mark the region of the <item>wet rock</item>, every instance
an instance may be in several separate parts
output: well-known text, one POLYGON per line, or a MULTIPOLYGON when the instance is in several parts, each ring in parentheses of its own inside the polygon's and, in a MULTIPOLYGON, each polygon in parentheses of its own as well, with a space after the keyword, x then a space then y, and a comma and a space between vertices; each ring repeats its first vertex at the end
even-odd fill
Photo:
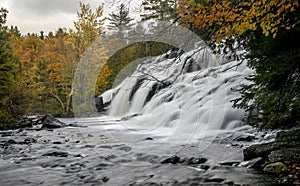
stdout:
POLYGON ((266 144, 261 144, 253 145, 244 149, 243 153, 244 155, 244 160, 250 160, 258 157, 262 157, 264 159, 268 159, 268 156, 275 147, 273 147, 273 143, 264 143, 266 144))
POLYGON ((245 167, 259 169, 264 169, 262 168, 266 165, 266 161, 260 157, 253 159, 246 162, 242 162, 240 165, 245 167))
POLYGON ((105 159, 109 160, 117 158, 117 156, 113 154, 109 155, 108 156, 103 159, 105 159))
POLYGON ((274 142, 265 143, 263 144, 259 144, 253 145, 245 149, 244 150, 244 160, 250 160, 259 157, 261 157, 266 160, 269 160, 269 155, 270 155, 272 151, 276 151, 286 149, 294 148, 299 149, 300 145, 300 129, 296 129, 298 130, 286 131, 277 133, 276 137, 274 142))
POLYGON ((67 125, 70 127, 83 128, 88 126, 86 126, 80 125, 76 123, 72 123, 67 125))
POLYGON ((175 164, 179 163, 180 159, 180 157, 176 156, 172 156, 168 158, 167 158, 162 161, 161 160, 161 164, 167 164, 168 163, 175 164))
POLYGON ((19 142, 19 144, 28 144, 35 143, 38 141, 34 138, 28 138, 30 137, 26 138, 25 138, 23 142, 19 142))
POLYGON ((300 148, 286 148, 288 149, 284 149, 273 151, 272 151, 268 157, 270 162, 281 162, 289 164, 300 162, 300 148))
POLYGON ((244 136, 240 136, 235 139, 237 141, 243 141, 250 142, 254 140, 255 138, 255 136, 253 135, 242 135, 244 136))
POLYGON ((5 144, 7 145, 14 144, 18 144, 18 142, 12 139, 9 139, 8 142, 7 140, 5 144))
POLYGON ((93 145, 87 144, 89 145, 85 145, 84 148, 95 148, 96 146, 97 145, 93 145))
POLYGON ((300 128, 298 129, 287 131, 278 132, 275 139, 276 139, 277 142, 290 142, 292 144, 299 144, 300 140, 300 128))
POLYGON ((220 183, 226 180, 222 178, 211 178, 204 181, 207 182, 213 182, 220 183))
POLYGON ((186 163, 188 165, 199 164, 204 163, 208 160, 205 158, 201 158, 203 157, 197 158, 191 157, 193 158, 188 159, 186 163))
POLYGON ((145 138, 145 140, 152 140, 154 139, 150 137, 146 137, 148 138, 145 138))
POLYGON ((192 165, 204 163, 208 160, 205 158, 201 158, 203 157, 197 158, 192 157, 190 158, 184 158, 186 157, 181 158, 177 156, 172 156, 168 158, 167 158, 160 162, 163 164, 171 163, 172 164, 181 164, 192 165))
POLYGON ((101 113, 101 112, 105 112, 110 104, 110 101, 105 103, 104 104, 103 97, 99 96, 95 98, 97 99, 95 100, 96 104, 97 111, 101 113))
POLYGON ((107 181, 108 183, 109 179, 108 177, 104 177, 103 176, 102 181, 106 183, 107 181))
POLYGON ((68 157, 69 154, 66 152, 52 151, 54 152, 50 152, 42 155, 43 156, 47 156, 62 157, 68 157))
POLYGON ((51 115, 46 115, 40 119, 41 125, 42 123, 42 128, 52 129, 56 128, 60 128, 68 126, 63 122, 62 122, 51 115))
POLYGON ((17 128, 20 128, 33 127, 33 125, 36 123, 34 122, 29 118, 25 117, 21 119, 22 120, 18 122, 17 128))
POLYGON ((14 136, 12 135, 14 134, 13 131, 0 131, 1 138, 2 137, 14 136))
POLYGON ((267 166, 264 167, 263 171, 265 172, 279 174, 287 171, 287 168, 285 164, 284 166, 284 164, 280 162, 275 162, 277 163, 272 163, 267 165, 267 166))
POLYGON ((200 168, 204 170, 207 170, 211 167, 208 165, 200 165, 200 168))
POLYGON ((242 162, 236 161, 227 161, 225 162, 221 162, 220 165, 227 166, 236 166, 242 162))

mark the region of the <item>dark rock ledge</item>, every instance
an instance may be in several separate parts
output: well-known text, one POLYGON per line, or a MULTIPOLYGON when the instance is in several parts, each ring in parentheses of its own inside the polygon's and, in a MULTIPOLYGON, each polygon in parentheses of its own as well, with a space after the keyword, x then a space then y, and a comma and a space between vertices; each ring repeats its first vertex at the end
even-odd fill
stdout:
POLYGON ((18 129, 27 128, 36 130, 47 129, 53 129, 65 127, 85 127, 75 123, 67 124, 61 121, 50 114, 45 114, 47 115, 37 116, 32 118, 28 117, 25 117, 19 121, 17 126, 13 129, 18 129))
POLYGON ((261 144, 256 144, 251 146, 244 149, 244 160, 248 162, 249 167, 258 169, 263 171, 269 174, 273 174, 278 176, 278 184, 283 185, 300 185, 300 128, 288 131, 278 132, 275 141, 267 143, 261 144))

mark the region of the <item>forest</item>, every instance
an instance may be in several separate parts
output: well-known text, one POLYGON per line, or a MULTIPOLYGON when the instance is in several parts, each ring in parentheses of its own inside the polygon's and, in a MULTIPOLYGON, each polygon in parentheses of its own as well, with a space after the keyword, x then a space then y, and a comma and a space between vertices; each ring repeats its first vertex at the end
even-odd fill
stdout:
MULTIPOLYGON (((300 100, 300 9, 298 0, 216 0, 143 0, 142 5, 143 10, 140 14, 141 19, 135 24, 128 8, 123 3, 118 7, 118 11, 110 14, 106 19, 103 15, 103 6, 99 5, 95 10, 88 4, 80 3, 80 9, 77 13, 77 19, 74 23, 74 28, 59 28, 55 31, 47 33, 46 32, 22 34, 16 25, 10 26, 6 25, 6 20, 9 10, 1 8, 0 15, 0 128, 7 128, 14 127, 19 119, 25 115, 50 113, 56 116, 65 117, 71 117, 73 112, 71 102, 74 95, 73 86, 74 74, 78 64, 86 51, 97 38, 106 35, 111 35, 110 43, 119 42, 113 35, 120 35, 124 37, 134 36, 136 32, 143 33, 150 32, 155 26, 147 29, 143 27, 143 22, 164 20, 172 24, 184 26, 200 36, 216 53, 235 53, 242 50, 248 51, 240 60, 248 60, 248 66, 255 70, 256 74, 247 78, 254 83, 245 85, 239 90, 241 97, 232 101, 235 107, 244 109, 249 113, 245 119, 247 123, 262 128, 281 128, 299 126, 300 100), (109 26, 105 29, 104 22, 109 21, 109 26)), ((122 68, 135 59, 148 55, 155 56, 162 54, 173 47, 166 44, 149 42, 133 45, 115 54, 102 66, 96 68, 102 68, 97 80, 95 94, 98 95, 111 88, 118 73, 122 68)), ((97 52, 101 57, 106 58, 106 48, 102 48, 97 52)))

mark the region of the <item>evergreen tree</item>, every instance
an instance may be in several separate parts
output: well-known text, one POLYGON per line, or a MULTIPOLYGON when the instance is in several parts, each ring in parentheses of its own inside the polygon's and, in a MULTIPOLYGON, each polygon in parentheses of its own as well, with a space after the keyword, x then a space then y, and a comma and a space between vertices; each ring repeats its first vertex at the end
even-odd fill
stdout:
POLYGON ((156 19, 159 20, 168 20, 173 18, 176 17, 176 7, 177 3, 176 0, 143 0, 142 5, 144 9, 145 12, 146 13, 141 15, 143 21, 144 20, 156 19))
POLYGON ((17 88, 18 86, 18 77, 20 73, 20 69, 19 62, 15 55, 14 55, 9 42, 9 36, 7 27, 5 25, 8 12, 6 9, 2 8, 0 10, 0 127, 13 125, 18 115, 22 114, 22 109, 19 101, 22 98, 18 98, 17 94, 18 94, 17 88))
POLYGON ((129 23, 133 20, 129 15, 129 9, 126 9, 125 5, 123 4, 121 4, 119 8, 117 13, 112 13, 108 15, 111 17, 107 18, 110 22, 109 26, 108 24, 108 29, 115 31, 117 31, 118 36, 119 35, 123 35, 125 31, 126 31, 130 30, 133 25, 133 24, 129 23))

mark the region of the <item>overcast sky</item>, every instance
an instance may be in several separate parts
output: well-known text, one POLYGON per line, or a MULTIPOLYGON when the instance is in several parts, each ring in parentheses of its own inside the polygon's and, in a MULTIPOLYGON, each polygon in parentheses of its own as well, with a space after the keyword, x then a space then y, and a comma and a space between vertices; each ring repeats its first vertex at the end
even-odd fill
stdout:
MULTIPOLYGON (((79 0, 0 0, 0 6, 7 8, 9 12, 7 20, 7 25, 13 25, 18 26, 19 30, 24 34, 29 32, 31 33, 33 32, 38 33, 42 30, 46 33, 57 30, 60 27, 73 28, 73 23, 76 19, 76 12, 80 10, 79 5, 79 0)), ((105 7, 104 10, 105 17, 118 6, 122 2, 133 7, 138 7, 135 2, 140 1, 128 0, 80 0, 82 2, 90 4, 93 10, 99 5, 103 3, 105 7)), ((132 10, 133 13, 137 11, 136 9, 132 10)))

